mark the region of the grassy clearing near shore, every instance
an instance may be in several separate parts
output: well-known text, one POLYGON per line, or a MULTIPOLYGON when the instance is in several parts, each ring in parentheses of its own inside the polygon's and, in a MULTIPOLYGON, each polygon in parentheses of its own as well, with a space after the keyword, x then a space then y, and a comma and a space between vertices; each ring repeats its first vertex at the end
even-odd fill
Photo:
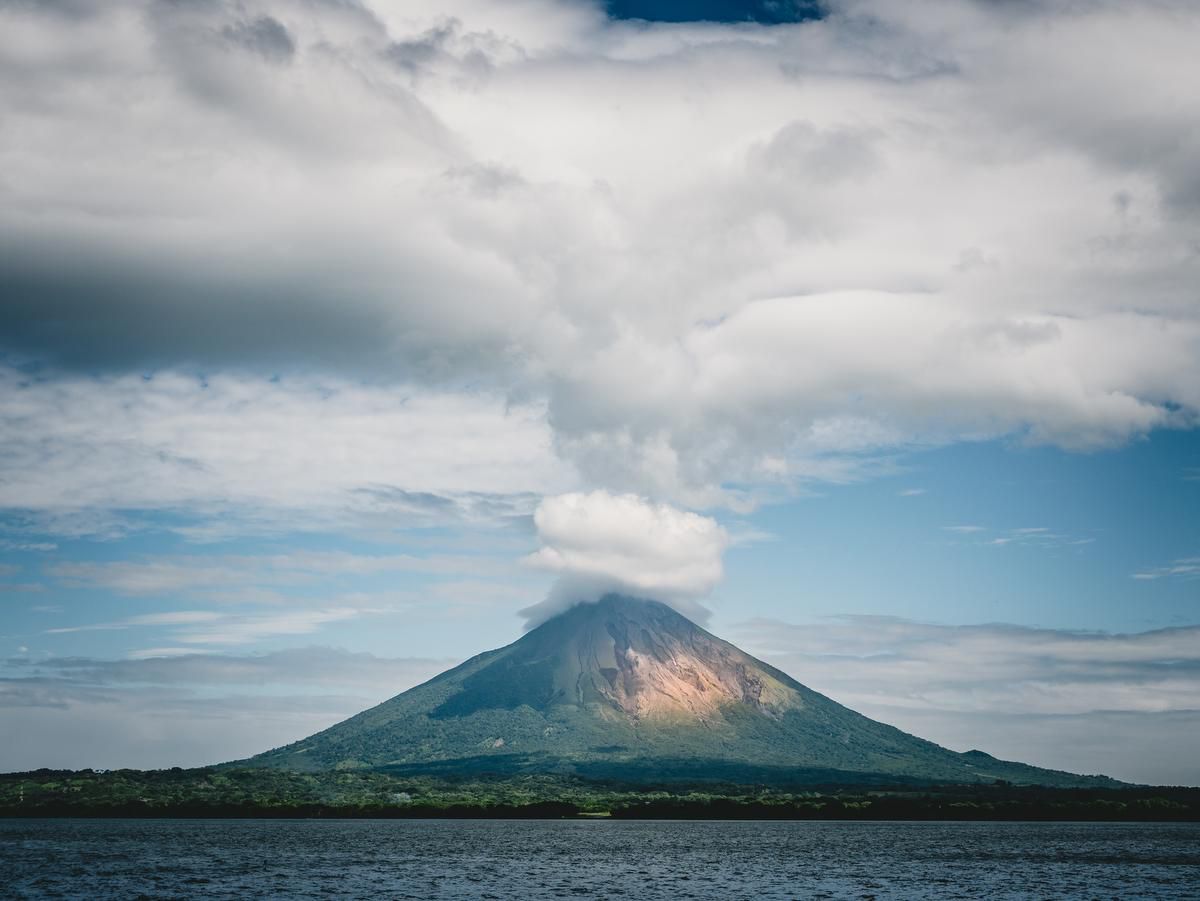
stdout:
POLYGON ((824 786, 795 791, 765 786, 722 784, 684 785, 624 784, 558 776, 527 776, 454 780, 425 777, 401 777, 374 771, 295 773, 259 769, 178 768, 166 770, 60 771, 54 769, 0 775, 0 816, 279 817, 378 817, 382 818, 459 817, 561 817, 781 819, 1200 821, 1200 787, 1136 787, 1113 789, 1068 789, 1007 786, 824 786))

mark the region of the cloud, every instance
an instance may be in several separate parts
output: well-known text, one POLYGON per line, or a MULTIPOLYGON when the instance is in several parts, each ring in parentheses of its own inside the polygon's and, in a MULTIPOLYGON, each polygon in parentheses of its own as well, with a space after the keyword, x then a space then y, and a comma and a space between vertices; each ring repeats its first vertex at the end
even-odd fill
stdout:
POLYGON ((984 541, 989 546, 1003 546, 1010 545, 1036 547, 1046 549, 1054 549, 1066 547, 1080 548, 1095 542, 1095 537, 1081 537, 1055 531, 1047 527, 1027 527, 1013 529, 984 541))
MULTIPOLYGON (((26 583, 0 581, 0 594, 7 593, 21 593, 38 592, 45 589, 40 583, 26 583)), ((22 571, 22 567, 12 564, 0 563, 0 580, 12 578, 22 571)))
POLYGON ((8 539, 0 539, 0 550, 20 552, 49 552, 57 549, 57 544, 46 542, 38 542, 20 541, 8 539))
POLYGON ((24 394, 9 376, 0 393, 26 413, 5 421, 6 505, 61 514, 71 502, 96 508, 203 507, 222 497, 274 509, 359 509, 375 487, 449 499, 604 488, 692 507, 745 507, 807 481, 867 478, 896 450, 1001 436, 1083 450, 1118 444, 1157 428, 1195 426, 1200 410, 1200 326, 1194 302, 1200 217, 1195 98, 1200 11, 1168 0, 1068 5, 838 0, 823 20, 780 26, 619 23, 588 3, 315 4, 284 0, 174 4, 127 0, 96 7, 11 3, 0 8, 0 115, 8 125, 0 210, 0 330, 12 361, 41 361, 41 386, 24 394), (463 448, 444 432, 465 417, 480 440, 463 448), (216 373, 204 395, 181 372, 216 373), (505 408, 523 411, 524 428, 500 421, 505 408), (488 467, 486 448, 511 450, 488 467), (298 370, 329 376, 297 383, 298 370), (283 373, 273 388, 254 379, 283 373))
POLYGON ((547 602, 522 611, 532 626, 572 604, 595 600, 610 591, 663 601, 679 607, 688 615, 703 617, 707 612, 694 601, 708 594, 723 576, 722 556, 731 539, 716 520, 664 504, 654 504, 633 494, 618 495, 597 491, 588 494, 574 493, 545 498, 533 514, 541 547, 524 560, 530 566, 558 574, 559 578, 547 602))
MULTIPOLYGON (((138 527, 135 512, 174 512, 203 517, 198 523, 184 518, 176 528, 201 540, 240 530, 317 529, 347 524, 388 526, 505 519, 528 514, 538 494, 573 485, 572 471, 555 457, 543 410, 536 404, 517 405, 493 394, 378 387, 335 379, 271 379, 230 375, 199 377, 166 374, 44 380, 0 366, 0 506, 25 513, 32 529, 90 534, 121 533, 138 527), (101 514, 111 509, 123 511, 121 521, 101 514)), ((15 542, 26 549, 51 549, 51 543, 15 542)))
POLYGON ((361 694, 229 694, 216 697, 172 687, 83 687, 57 679, 30 679, 17 682, 0 680, 0 701, 7 733, 11 738, 0 751, 0 770, 17 771, 46 767, 163 768, 173 766, 204 766, 245 757, 317 732, 369 706, 374 700, 361 694))
POLYGON ((368 576, 402 573, 461 578, 468 575, 502 577, 512 575, 513 565, 506 559, 480 555, 444 554, 417 556, 405 554, 358 554, 340 551, 298 550, 279 554, 256 554, 167 555, 137 560, 106 562, 65 562, 48 567, 47 572, 65 585, 105 588, 130 596, 149 596, 161 594, 215 594, 236 589, 268 589, 308 587, 368 576))
POLYGON ((1095 542, 1095 537, 1082 537, 1054 530, 1048 527, 1024 527, 992 530, 987 527, 978 525, 954 525, 941 527, 945 531, 976 539, 974 543, 992 547, 1020 546, 1040 548, 1050 550, 1062 548, 1081 548, 1095 542))
POLYGON ((335 648, 312 646, 250 655, 231 655, 198 652, 195 648, 153 649, 135 653, 132 659, 114 660, 80 657, 55 657, 39 660, 11 659, 6 666, 31 668, 45 676, 67 679, 82 684, 196 685, 201 686, 226 685, 266 686, 305 684, 370 687, 376 690, 391 690, 392 686, 414 684, 453 665, 455 661, 420 658, 383 658, 367 653, 357 653, 335 648), (165 650, 170 653, 150 653, 165 650))
POLYGON ((1138 580, 1146 581, 1162 579, 1195 579, 1200 578, 1200 556, 1177 559, 1168 565, 1147 569, 1134 573, 1132 577, 1138 580))
POLYGON ((1139 735, 1181 735, 1200 724, 1200 627, 1192 626, 1137 633, 1102 633, 1032 628, 1008 625, 946 626, 878 616, 847 616, 813 624, 795 624, 763 619, 743 624, 733 634, 744 646, 809 686, 860 712, 961 750, 978 747, 996 755, 1074 771, 1101 771, 1130 780, 1200 783, 1200 769, 1174 751, 1154 751, 1152 764, 1139 755, 1150 743, 1139 735), (1079 747, 1075 742, 1086 736, 1091 743, 1110 745, 1103 754, 1079 747), (1112 731, 1116 722, 1126 731, 1112 731))
POLYGON ((45 587, 39 583, 0 583, 0 593, 36 593, 44 591, 45 587))
POLYGON ((295 45, 287 29, 277 20, 269 16, 262 16, 252 20, 236 22, 223 26, 221 33, 231 46, 236 46, 259 55, 267 61, 278 64, 290 62, 296 53, 295 45))
POLYGON ((1099 712, 1073 715, 946 712, 934 710, 899 711, 880 709, 875 713, 909 731, 955 749, 980 748, 1002 758, 1038 763, 1044 766, 1085 773, 1101 773, 1133 783, 1164 785, 1200 785, 1200 771, 1181 749, 1191 747, 1200 731, 1200 712, 1193 710, 1154 712, 1099 712))
POLYGON ((228 646, 254 643, 267 638, 308 634, 317 631, 325 624, 347 620, 361 615, 362 611, 354 608, 342 607, 313 610, 299 609, 270 613, 224 613, 212 611, 177 611, 138 615, 113 621, 49 629, 46 634, 59 634, 98 631, 124 630, 148 627, 169 628, 171 640, 184 644, 228 646))
POLYGON ((0 682, 0 703, 9 740, 0 747, 0 771, 42 767, 156 767, 204 765, 247 756, 308 735, 423 681, 457 662, 420 658, 388 658, 325 647, 307 647, 254 655, 201 654, 193 648, 168 656, 123 660, 85 658, 11 659, 4 662, 0 682))
MULTIPOLYGON (((363 614, 430 612, 434 607, 446 614, 502 605, 525 606, 545 593, 546 578, 519 565, 512 551, 529 550, 529 538, 495 547, 470 547, 467 553, 430 553, 419 556, 399 553, 356 553, 299 549, 284 553, 221 553, 144 555, 124 560, 63 562, 45 568, 57 591, 109 592, 128 598, 148 598, 161 605, 198 608, 207 617, 229 623, 233 613, 261 615, 262 619, 242 619, 240 628, 251 631, 270 625, 281 611, 350 610, 363 614)), ((98 625, 73 620, 65 631, 164 624, 152 615, 98 625)), ((173 636, 173 641, 194 641, 208 631, 192 629, 190 637, 173 636)))

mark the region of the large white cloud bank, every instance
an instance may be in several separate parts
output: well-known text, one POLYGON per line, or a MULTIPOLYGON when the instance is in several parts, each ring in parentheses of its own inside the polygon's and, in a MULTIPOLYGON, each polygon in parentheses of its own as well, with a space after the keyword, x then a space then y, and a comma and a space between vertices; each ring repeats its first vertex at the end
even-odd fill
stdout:
MULTIPOLYGON (((251 0, 182 3, 124 0, 105 4, 0 2, 0 273, 6 286, 0 321, 9 354, 89 370, 190 367, 320 371, 447 392, 483 389, 544 406, 554 451, 580 474, 581 484, 699 507, 742 504, 801 479, 853 479, 874 452, 897 447, 1014 434, 1075 449, 1106 446, 1160 427, 1193 427, 1200 412, 1200 177, 1199 7, 1169 0, 997 3, 980 0, 834 0, 826 20, 781 27, 613 24, 588 3, 251 0)), ((51 447, 64 459, 83 451, 75 433, 58 432, 51 447)), ((226 496, 219 468, 198 467, 189 484, 211 478, 213 497, 226 496)), ((187 450, 132 431, 127 438, 168 456, 187 450)))

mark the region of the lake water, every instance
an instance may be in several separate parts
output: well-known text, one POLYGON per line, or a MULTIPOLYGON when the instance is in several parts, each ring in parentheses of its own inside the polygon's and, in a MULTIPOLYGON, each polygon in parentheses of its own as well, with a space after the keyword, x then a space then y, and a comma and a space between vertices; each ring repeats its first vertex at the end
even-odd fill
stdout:
POLYGON ((958 823, 517 821, 20 820, 0 820, 0 896, 18 898, 233 898, 560 899, 1021 898, 1200 898, 1200 825, 958 823))

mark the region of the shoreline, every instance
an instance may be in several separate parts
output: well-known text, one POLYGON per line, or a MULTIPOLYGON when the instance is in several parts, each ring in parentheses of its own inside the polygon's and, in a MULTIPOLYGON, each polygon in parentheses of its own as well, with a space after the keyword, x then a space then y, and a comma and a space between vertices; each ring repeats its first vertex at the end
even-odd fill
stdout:
POLYGON ((0 820, 14 821, 51 819, 58 820, 280 820, 295 821, 396 820, 419 821, 474 820, 503 820, 661 822, 835 822, 858 823, 980 823, 1177 824, 1200 823, 1200 815, 1192 811, 1180 815, 1100 816, 1085 817, 1066 813, 1060 814, 998 816, 976 815, 946 815, 945 811, 931 811, 929 816, 887 816, 807 815, 790 812, 775 814, 747 813, 743 815, 726 815, 672 812, 668 813, 590 812, 579 811, 559 813, 517 809, 454 811, 425 809, 409 811, 324 809, 316 810, 284 810, 258 808, 242 811, 224 809, 204 811, 165 808, 161 809, 117 810, 113 809, 0 811, 0 820))
POLYGON ((341 771, 310 773, 208 768, 195 770, 41 771, 0 774, 0 818, 279 819, 558 819, 701 820, 1074 822, 1200 822, 1200 788, 1181 786, 1131 786, 1119 788, 1057 788, 1003 784, 853 785, 781 785, 691 781, 613 782, 558 776, 484 776, 461 779, 398 776, 376 771, 341 771))

